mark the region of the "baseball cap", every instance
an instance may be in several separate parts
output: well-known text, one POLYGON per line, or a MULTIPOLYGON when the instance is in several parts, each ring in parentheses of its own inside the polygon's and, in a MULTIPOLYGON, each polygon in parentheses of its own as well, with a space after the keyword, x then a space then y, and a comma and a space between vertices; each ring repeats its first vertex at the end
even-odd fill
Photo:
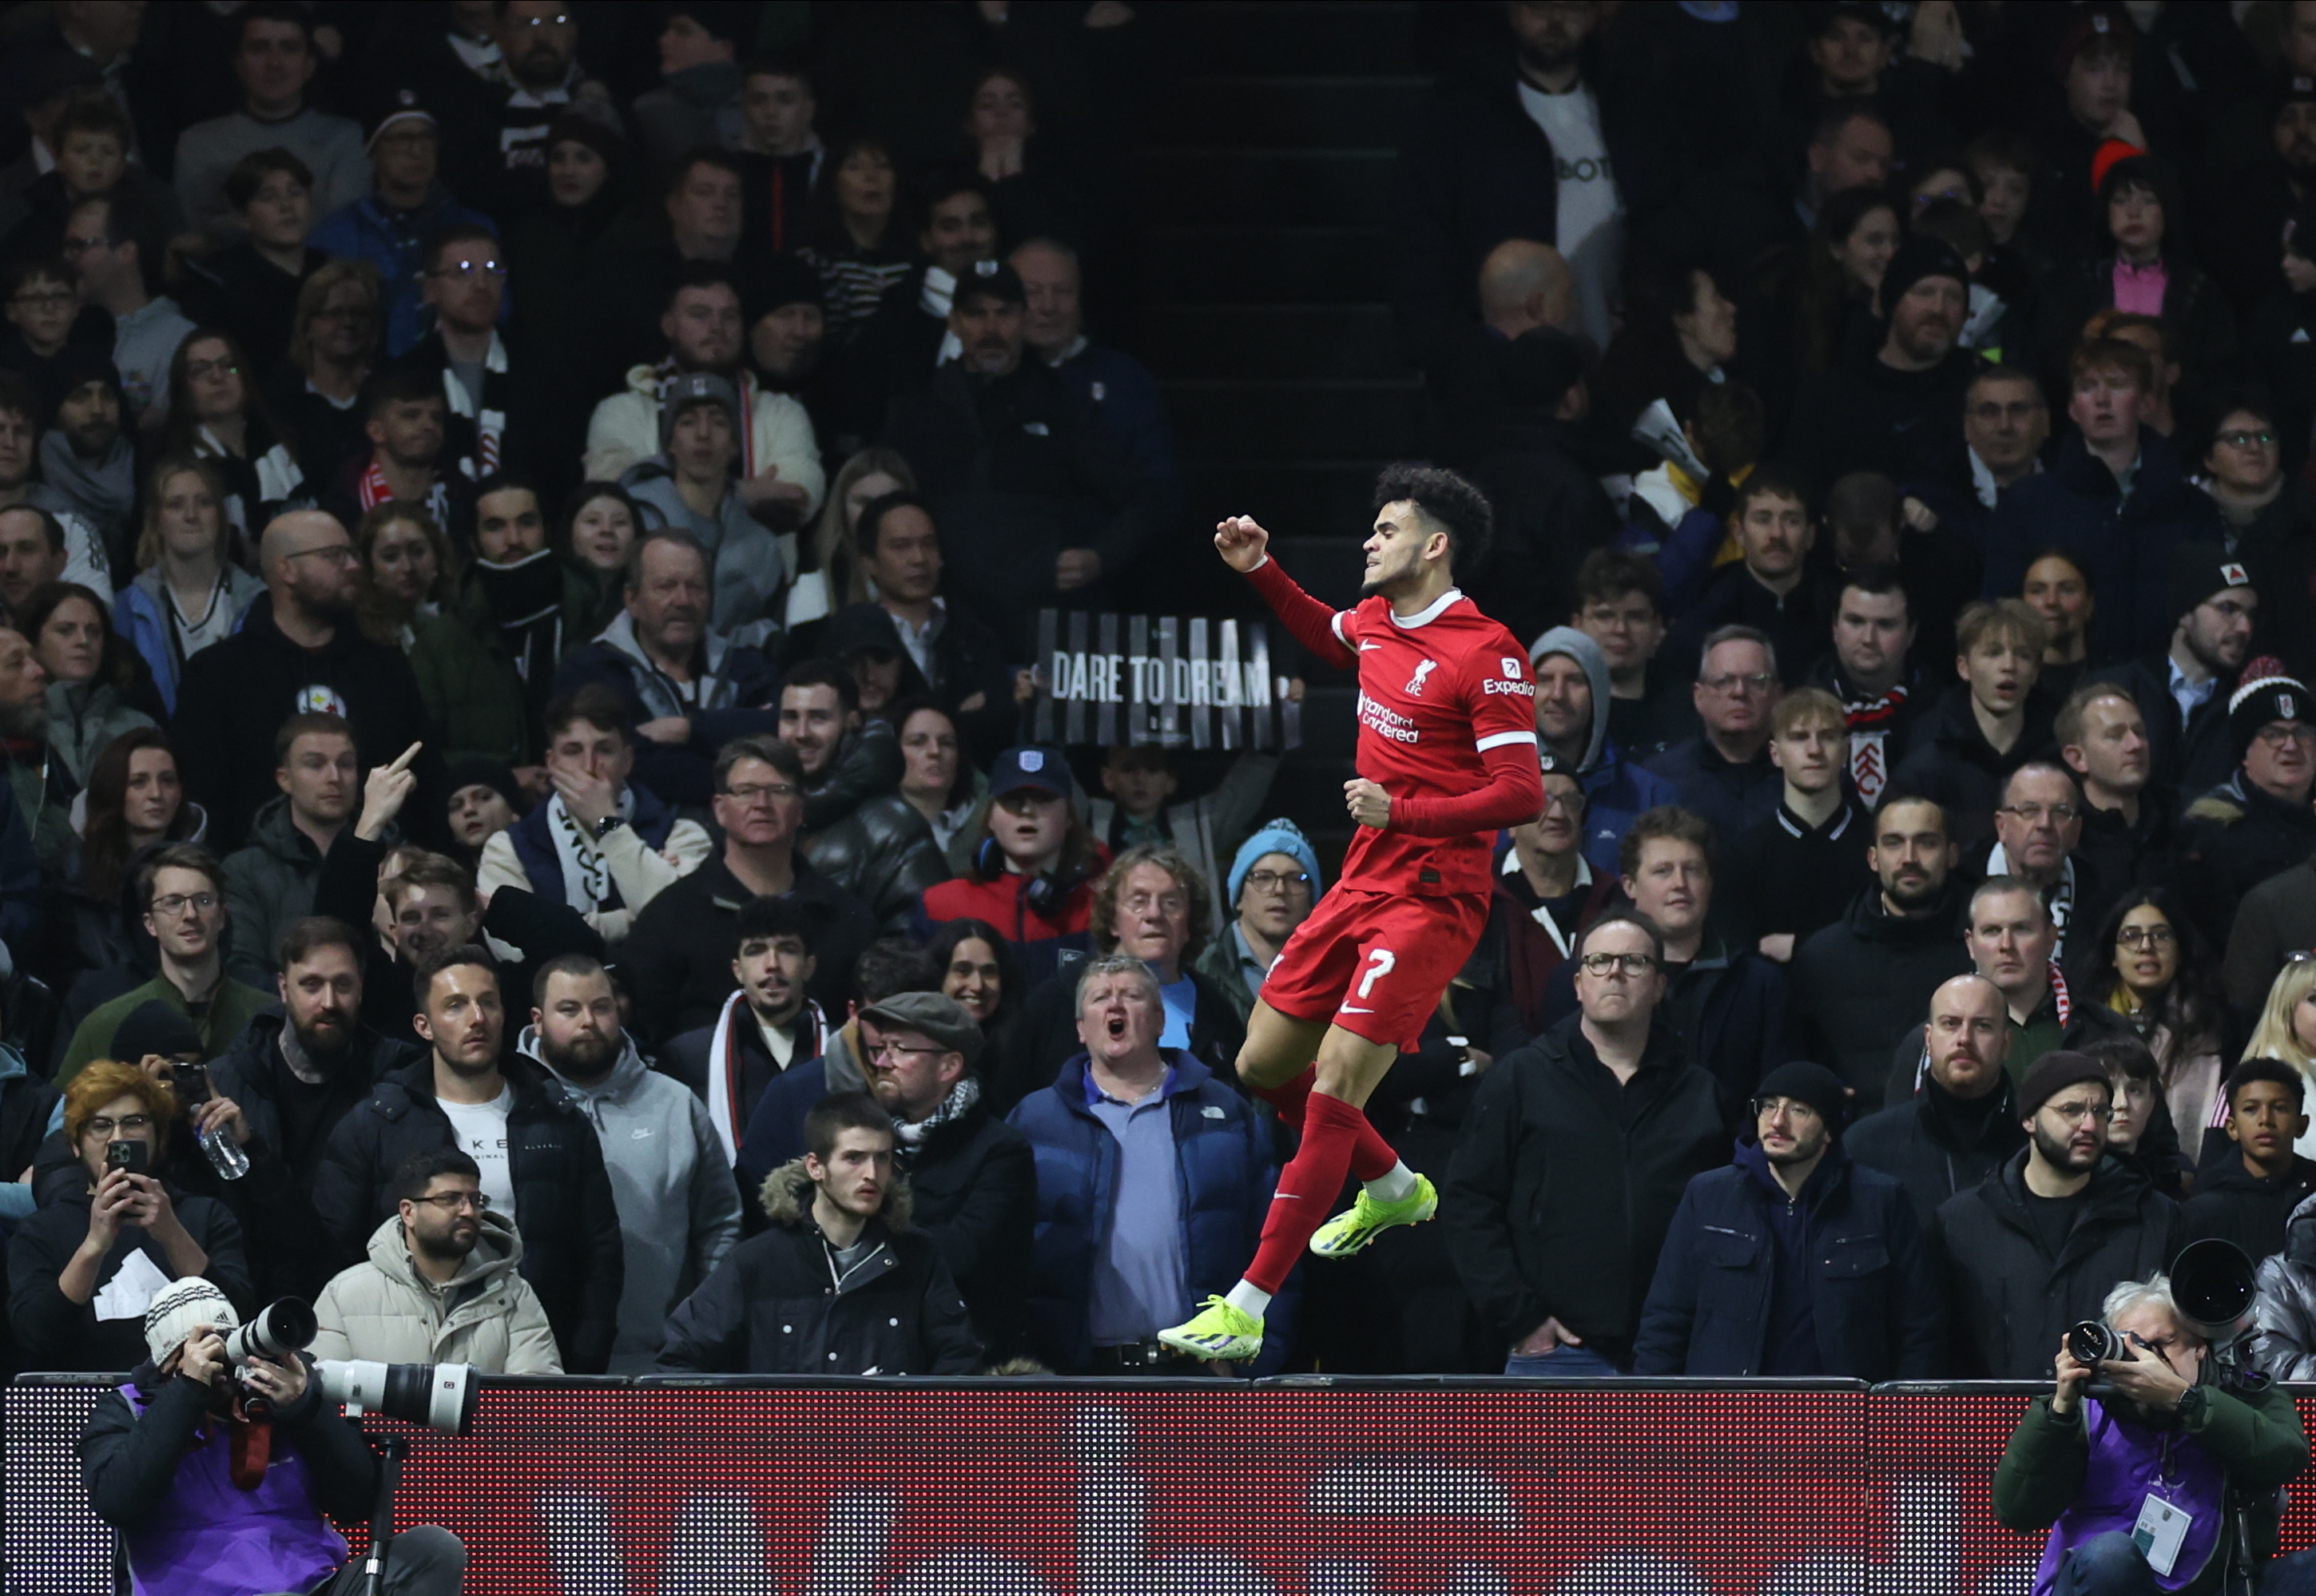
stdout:
POLYGON ((711 372, 686 372, 670 378, 662 390, 660 417, 661 443, 664 449, 672 438, 674 424, 681 411, 711 402, 724 408, 736 435, 741 425, 737 396, 730 381, 711 372))
POLYGON ((989 791, 993 800, 1018 790, 1033 789, 1052 797, 1069 798, 1074 784, 1063 754, 1056 749, 1028 746, 1006 750, 998 758, 992 771, 989 791))

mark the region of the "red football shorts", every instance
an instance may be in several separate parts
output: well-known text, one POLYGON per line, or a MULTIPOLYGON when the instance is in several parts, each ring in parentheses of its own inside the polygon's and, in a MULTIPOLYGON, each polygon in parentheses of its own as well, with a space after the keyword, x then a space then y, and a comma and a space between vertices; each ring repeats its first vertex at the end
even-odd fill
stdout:
POLYGON ((1340 887, 1323 896, 1312 916, 1295 931, 1263 984, 1260 999, 1290 1019, 1331 1022, 1371 1041, 1412 1051, 1450 981, 1463 969, 1485 927, 1488 900, 1479 896, 1414 896, 1362 892, 1340 887))

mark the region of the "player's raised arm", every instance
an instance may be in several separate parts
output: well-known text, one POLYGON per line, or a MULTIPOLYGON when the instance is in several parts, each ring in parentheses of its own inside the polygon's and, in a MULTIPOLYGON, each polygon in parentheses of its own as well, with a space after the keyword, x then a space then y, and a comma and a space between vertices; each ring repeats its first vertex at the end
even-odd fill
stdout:
POLYGON ((1217 524, 1215 541, 1218 553, 1232 568, 1246 575, 1292 636, 1315 656, 1347 670, 1355 666, 1358 657, 1339 629, 1339 613, 1305 592, 1268 556, 1269 532, 1249 516, 1228 517, 1217 524))

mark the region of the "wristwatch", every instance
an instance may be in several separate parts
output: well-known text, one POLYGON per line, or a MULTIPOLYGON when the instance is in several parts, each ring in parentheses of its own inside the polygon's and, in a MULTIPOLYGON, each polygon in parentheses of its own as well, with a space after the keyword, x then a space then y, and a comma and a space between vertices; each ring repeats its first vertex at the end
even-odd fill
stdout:
POLYGON ((614 813, 596 823, 593 831, 594 840, 601 842, 615 830, 625 825, 627 822, 623 816, 614 813))

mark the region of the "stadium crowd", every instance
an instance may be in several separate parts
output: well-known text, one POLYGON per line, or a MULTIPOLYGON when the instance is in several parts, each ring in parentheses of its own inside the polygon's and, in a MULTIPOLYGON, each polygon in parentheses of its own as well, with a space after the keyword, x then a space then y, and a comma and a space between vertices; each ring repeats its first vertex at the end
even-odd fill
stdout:
MULTIPOLYGON (((317 1356, 468 1363, 495 1373, 1200 1373, 1154 1338, 1245 1270, 1291 1137, 1234 1065, 1271 963, 1323 895, 1350 825, 1334 805, 1281 814, 1278 756, 1038 744, 1036 611, 1134 610, 1150 572, 1213 564, 1152 372, 1101 330, 1131 320, 1135 219, 1107 177, 1164 98, 1166 7, 1135 0, 879 8, 730 4, 170 5, 58 0, 0 17, 10 157, 0 181, 0 1194, 11 1368, 126 1371, 148 1360, 147 1309, 196 1275, 246 1315, 285 1294, 317 1306, 317 1356)), ((1545 4, 1430 8, 1439 85, 1407 122, 1392 226, 1398 333, 1432 400, 1428 454, 1486 492, 1493 546, 1463 589, 1529 646, 1545 807, 1504 836, 1483 941, 1369 1110, 1395 1152, 1439 1187, 1439 1218, 1299 1270, 1256 1371, 2047 1377, 2062 1330, 2205 1235, 2262 1259, 2258 1360, 2283 1378, 2316 1378, 2316 6, 1545 4)))

